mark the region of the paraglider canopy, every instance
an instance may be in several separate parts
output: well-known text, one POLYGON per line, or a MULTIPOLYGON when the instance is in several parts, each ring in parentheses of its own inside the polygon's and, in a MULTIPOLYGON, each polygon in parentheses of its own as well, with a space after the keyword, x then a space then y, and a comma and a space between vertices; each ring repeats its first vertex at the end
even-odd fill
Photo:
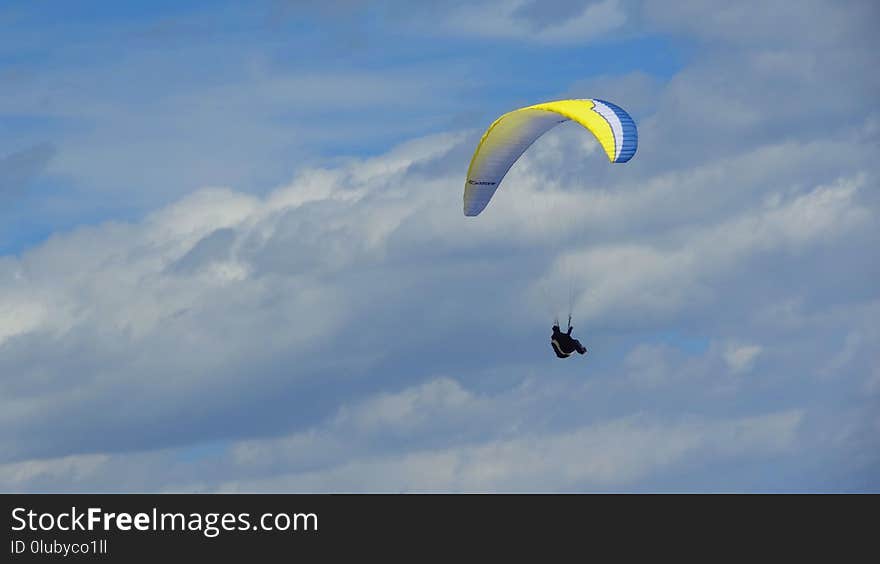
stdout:
POLYGON ((536 139, 555 126, 570 120, 578 123, 593 133, 612 163, 625 163, 631 159, 637 148, 637 129, 630 115, 614 103, 596 99, 579 99, 548 102, 521 108, 505 114, 494 121, 483 135, 471 160, 464 189, 464 216, 478 216, 486 207, 506 174, 514 163, 536 139))

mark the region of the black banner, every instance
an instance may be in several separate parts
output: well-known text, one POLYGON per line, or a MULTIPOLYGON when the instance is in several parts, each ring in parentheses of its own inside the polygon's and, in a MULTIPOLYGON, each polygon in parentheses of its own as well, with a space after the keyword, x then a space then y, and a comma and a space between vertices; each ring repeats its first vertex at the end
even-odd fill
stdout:
POLYGON ((860 538, 868 539, 869 520, 852 519, 877 505, 875 496, 729 495, 376 495, 136 494, 82 495, 47 494, 43 495, 2 495, 7 534, 4 548, 11 562, 43 561, 51 559, 130 562, 188 558, 257 561, 305 557, 420 560, 442 556, 470 561, 472 550, 487 551, 496 557, 533 555, 540 561, 558 560, 564 556, 611 550, 617 561, 646 551, 689 552, 708 543, 724 553, 739 552, 748 557, 750 547, 805 548, 819 544, 846 522, 848 542, 828 553, 838 559, 860 538))

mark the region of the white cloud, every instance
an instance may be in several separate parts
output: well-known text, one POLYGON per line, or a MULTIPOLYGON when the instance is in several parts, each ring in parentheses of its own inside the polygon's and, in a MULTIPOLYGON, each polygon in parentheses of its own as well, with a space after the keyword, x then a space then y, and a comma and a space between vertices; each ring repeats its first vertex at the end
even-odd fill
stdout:
MULTIPOLYGON (((631 243, 587 244, 585 250, 564 250, 545 280, 538 283, 533 291, 534 299, 541 299, 538 291, 543 285, 561 289, 568 285, 570 276, 577 291, 576 309, 588 318, 642 315, 668 317, 677 315, 686 307, 704 307, 713 300, 723 298, 712 291, 713 282, 736 271, 750 268, 748 261, 761 254, 799 254, 831 241, 868 224, 874 212, 858 203, 857 192, 864 183, 864 177, 842 179, 830 186, 821 186, 785 201, 779 198, 712 225, 676 229, 681 233, 670 240, 631 243)), ((632 212, 619 205, 626 205, 628 198, 605 197, 607 202, 617 200, 613 215, 624 218, 632 212)), ((583 197, 568 209, 581 209, 589 206, 587 195, 583 197)))
POLYGON ((762 351, 762 347, 758 345, 743 345, 729 344, 726 349, 724 357, 730 369, 734 373, 740 373, 750 370, 755 360, 762 351))
POLYGON ((820 0, 805 0, 795 6, 783 0, 751 0, 722 5, 694 0, 680 1, 673 5, 659 0, 648 0, 643 3, 642 15, 652 27, 682 32, 716 42, 723 41, 747 46, 756 45, 789 45, 794 44, 816 48, 827 48, 845 42, 855 42, 870 32, 871 22, 877 20, 877 6, 871 2, 847 2, 845 6, 820 0))
POLYGON ((448 408, 465 416, 464 427, 482 419, 481 412, 502 413, 516 408, 520 401, 516 394, 476 397, 451 379, 441 378, 391 394, 380 394, 339 410, 336 415, 317 427, 280 438, 242 441, 190 461, 183 449, 111 455, 81 455, 0 465, 0 482, 13 489, 31 489, 47 484, 63 484, 62 489, 114 491, 127 488, 181 491, 545 491, 629 489, 645 478, 663 475, 672 465, 710 460, 720 464, 731 458, 776 456, 796 450, 803 413, 796 410, 742 418, 711 420, 693 416, 665 422, 650 416, 640 415, 572 427, 554 432, 534 430, 505 437, 494 435, 468 442, 447 441, 430 448, 431 425, 448 419, 448 408), (396 448, 387 439, 410 434, 417 442, 410 448, 396 448), (139 471, 119 473, 136 459, 139 471), (156 480, 155 470, 163 467, 164 478, 156 480), (199 470, 209 460, 211 472, 199 470))
POLYGON ((47 311, 41 304, 35 303, 19 302, 10 298, 0 303, 0 345, 8 338, 19 334, 26 333, 40 326, 46 317, 47 311))
POLYGON ((689 458, 709 453, 722 458, 744 454, 757 455, 782 452, 793 447, 802 414, 798 412, 784 412, 759 417, 709 423, 697 421, 669 425, 631 418, 578 428, 554 435, 527 435, 477 445, 421 452, 417 450, 398 456, 349 461, 336 467, 260 480, 221 484, 223 491, 434 491, 552 491, 626 489, 639 480, 689 458))
POLYGON ((469 3, 451 11, 441 28, 444 33, 469 37, 482 37, 555 44, 566 44, 587 42, 606 37, 627 23, 627 14, 617 0, 603 0, 580 4, 573 4, 554 18, 547 3, 524 0, 492 0, 485 2, 469 3))

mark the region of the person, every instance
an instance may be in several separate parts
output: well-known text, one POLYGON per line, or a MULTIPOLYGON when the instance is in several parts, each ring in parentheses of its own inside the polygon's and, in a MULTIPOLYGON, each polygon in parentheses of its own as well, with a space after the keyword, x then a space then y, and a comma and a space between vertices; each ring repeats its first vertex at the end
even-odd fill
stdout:
POLYGON ((571 336, 573 328, 570 323, 571 319, 569 318, 567 333, 562 333, 557 320, 552 327, 551 345, 555 353, 558 358, 567 358, 576 351, 582 355, 587 352, 585 347, 576 339, 571 336))

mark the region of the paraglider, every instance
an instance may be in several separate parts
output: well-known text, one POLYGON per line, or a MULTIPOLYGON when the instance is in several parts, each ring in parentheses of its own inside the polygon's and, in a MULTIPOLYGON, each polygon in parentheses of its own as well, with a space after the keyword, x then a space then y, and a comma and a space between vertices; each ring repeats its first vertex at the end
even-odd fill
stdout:
POLYGON ((576 339, 571 336, 573 328, 571 325, 571 318, 569 315, 568 328, 566 333, 561 332, 558 322, 554 322, 552 329, 551 341, 551 345, 555 353, 558 358, 566 358, 575 352, 577 352, 582 355, 587 352, 586 348, 576 339))
POLYGON ((554 127, 570 120, 578 123, 595 135, 611 163, 626 163, 633 157, 637 148, 637 130, 634 122, 627 112, 613 103, 596 99, 580 99, 549 102, 521 108, 505 114, 494 121, 483 135, 474 153, 468 170, 464 191, 464 216, 478 216, 486 207, 510 168, 534 141, 554 127))
MULTIPOLYGON (((598 99, 571 99, 542 103, 525 107, 506 113, 495 120, 482 136, 470 162, 464 187, 463 204, 464 215, 470 217, 477 216, 484 211, 495 194, 508 171, 524 152, 542 135, 557 125, 569 121, 575 121, 594 135, 611 163, 626 163, 635 155, 638 143, 638 135, 635 123, 628 113, 613 103, 598 99)), ((567 358, 576 351, 581 355, 587 351, 571 334, 571 316, 569 311, 569 325, 567 333, 561 333, 558 323, 554 323, 551 345, 559 358, 567 358)))

